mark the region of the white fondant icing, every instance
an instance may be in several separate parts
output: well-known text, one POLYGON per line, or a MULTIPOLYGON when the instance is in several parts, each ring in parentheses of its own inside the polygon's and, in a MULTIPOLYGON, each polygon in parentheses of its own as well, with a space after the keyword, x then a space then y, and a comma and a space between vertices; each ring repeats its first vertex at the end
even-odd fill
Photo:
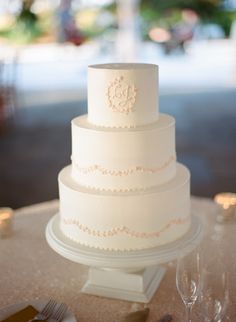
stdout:
POLYGON ((158 66, 151 64, 128 64, 110 64, 92 65, 88 67, 88 118, 90 123, 98 126, 111 127, 131 127, 155 123, 158 119, 158 66))
POLYGON ((97 128, 88 123, 86 116, 78 117, 72 121, 72 176, 75 181, 81 185, 101 190, 126 191, 144 189, 165 183, 173 178, 176 172, 175 151, 175 121, 173 117, 167 115, 161 114, 158 122, 154 124, 127 130, 110 130, 103 128, 97 128))
POLYGON ((185 234, 189 227, 190 223, 190 190, 189 186, 190 175, 188 169, 178 163, 176 177, 164 185, 153 188, 141 193, 125 193, 97 192, 78 185, 71 177, 71 166, 64 168, 59 175, 61 229, 66 236, 82 244, 98 248, 119 250, 142 249, 156 246, 171 242, 185 234), (127 231, 137 232, 135 234, 122 233, 122 227, 126 227, 127 231), (116 234, 112 234, 102 233, 105 231, 115 231, 120 232, 116 234), (101 237, 95 232, 101 231, 101 237))
POLYGON ((181 165, 176 163, 175 146, 175 122, 173 118, 167 115, 159 114, 158 107, 158 66, 148 64, 105 64, 89 66, 88 73, 88 116, 78 117, 72 121, 72 165, 63 169, 59 176, 60 210, 60 226, 63 233, 69 238, 81 244, 96 248, 111 250, 122 250, 143 249, 165 244, 174 241, 184 235, 189 228, 191 220, 190 209, 190 175, 188 169, 181 165))

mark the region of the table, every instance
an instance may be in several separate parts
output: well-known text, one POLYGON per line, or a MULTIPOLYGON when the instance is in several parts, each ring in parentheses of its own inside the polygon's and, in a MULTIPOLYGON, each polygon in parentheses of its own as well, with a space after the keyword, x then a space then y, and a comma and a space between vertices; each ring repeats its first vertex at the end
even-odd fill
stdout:
MULTIPOLYGON (((14 233, 12 237, 0 240, 0 308, 19 302, 35 299, 44 299, 53 298, 58 301, 65 302, 74 313, 79 322, 118 322, 124 314, 147 307, 151 308, 148 322, 155 322, 164 314, 169 313, 173 315, 175 322, 183 321, 184 307, 175 287, 175 262, 167 263, 167 272, 150 304, 141 304, 98 297, 79 293, 86 279, 87 273, 87 267, 69 261, 60 256, 49 247, 45 239, 45 229, 49 220, 58 210, 59 203, 57 199, 47 202, 22 208, 15 211, 14 228, 14 233)), ((217 211, 217 207, 211 199, 192 197, 192 206, 193 212, 206 218, 207 230, 201 246, 201 251, 209 258, 220 258, 226 262, 230 275, 230 303, 227 313, 228 318, 224 321, 235 321, 236 293, 235 289, 236 281, 236 236, 235 232, 236 224, 235 219, 223 225, 216 224, 215 220, 217 211)), ((193 321, 200 321, 198 303, 193 310, 193 321)))

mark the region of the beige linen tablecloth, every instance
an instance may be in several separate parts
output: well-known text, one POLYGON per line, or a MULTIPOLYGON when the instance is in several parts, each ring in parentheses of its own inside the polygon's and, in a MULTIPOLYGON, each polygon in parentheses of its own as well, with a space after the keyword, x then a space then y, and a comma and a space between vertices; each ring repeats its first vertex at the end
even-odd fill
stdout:
MULTIPOLYGON (((44 299, 53 298, 59 301, 65 302, 74 313, 79 322, 118 322, 124 314, 146 307, 150 308, 149 322, 157 321, 162 315, 169 313, 173 315, 175 321, 183 321, 184 307, 175 287, 175 261, 167 265, 167 272, 150 304, 140 304, 82 294, 80 290, 86 280, 88 268, 84 266, 68 261, 53 251, 48 245, 45 239, 45 229, 49 220, 58 210, 58 201, 56 200, 23 208, 15 211, 14 228, 14 235, 10 238, 0 240, 0 308, 19 302, 35 299, 44 299)), ((194 213, 205 217, 208 226, 206 236, 202 243, 203 252, 210 258, 217 259, 220 255, 221 260, 226 262, 230 277, 230 303, 225 321, 236 322, 236 260, 235 247, 236 239, 236 224, 233 220, 224 225, 216 225, 215 221, 217 210, 216 206, 210 199, 192 198, 192 208, 194 213)), ((193 321, 204 321, 199 316, 199 308, 196 304, 193 310, 193 321)))

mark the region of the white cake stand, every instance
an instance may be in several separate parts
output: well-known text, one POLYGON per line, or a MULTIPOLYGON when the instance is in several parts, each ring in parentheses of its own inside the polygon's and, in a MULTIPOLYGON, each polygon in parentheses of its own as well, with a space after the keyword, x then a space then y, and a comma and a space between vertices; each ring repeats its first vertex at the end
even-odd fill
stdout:
POLYGON ((204 224, 199 216, 193 216, 191 227, 187 234, 183 237, 175 242, 166 245, 143 250, 125 252, 123 251, 104 251, 80 245, 64 236, 59 227, 59 216, 57 213, 49 222, 46 229, 46 238, 48 243, 52 249, 62 256, 72 261, 86 265, 90 267, 87 281, 82 289, 82 292, 95 295, 138 302, 148 303, 156 291, 165 273, 165 268, 159 265, 175 259, 181 254, 186 254, 194 250, 202 239, 204 230, 204 224))

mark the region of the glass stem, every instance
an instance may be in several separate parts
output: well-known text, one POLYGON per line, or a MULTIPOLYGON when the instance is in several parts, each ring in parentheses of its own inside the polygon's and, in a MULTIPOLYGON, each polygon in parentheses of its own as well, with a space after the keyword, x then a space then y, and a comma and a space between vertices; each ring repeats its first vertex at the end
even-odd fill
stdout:
POLYGON ((192 304, 187 304, 186 307, 186 322, 191 322, 191 318, 192 304))

